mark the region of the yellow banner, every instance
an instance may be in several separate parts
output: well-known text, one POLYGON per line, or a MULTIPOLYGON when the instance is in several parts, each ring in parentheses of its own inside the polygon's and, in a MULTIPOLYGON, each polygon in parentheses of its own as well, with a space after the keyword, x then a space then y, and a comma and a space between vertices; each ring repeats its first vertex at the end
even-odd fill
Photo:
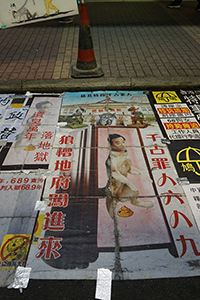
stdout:
POLYGON ((178 96, 175 91, 155 91, 157 92, 152 92, 153 95, 157 103, 171 103, 182 102, 181 100, 178 96))

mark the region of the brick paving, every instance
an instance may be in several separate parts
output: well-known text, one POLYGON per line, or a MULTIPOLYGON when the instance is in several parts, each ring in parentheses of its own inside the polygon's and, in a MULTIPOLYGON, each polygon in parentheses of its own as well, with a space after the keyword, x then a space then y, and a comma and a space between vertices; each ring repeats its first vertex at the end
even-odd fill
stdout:
MULTIPOLYGON (((177 77, 200 76, 200 13, 194 10, 197 3, 184 1, 180 9, 166 9, 167 2, 141 2, 87 3, 95 55, 97 62, 101 64, 105 78, 120 78, 177 77)), ((54 20, 18 27, 0 30, 0 79, 18 79, 22 80, 43 79, 61 79, 70 78, 70 66, 76 63, 78 50, 79 28, 79 16, 75 16, 73 24, 61 24, 54 20)))

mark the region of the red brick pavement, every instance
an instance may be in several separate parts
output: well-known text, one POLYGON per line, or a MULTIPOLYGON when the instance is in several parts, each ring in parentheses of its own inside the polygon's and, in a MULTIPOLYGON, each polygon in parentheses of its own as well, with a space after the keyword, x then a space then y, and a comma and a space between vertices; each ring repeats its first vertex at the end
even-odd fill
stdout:
MULTIPOLYGON (((95 54, 97 60, 101 65, 104 71, 104 77, 127 77, 131 78, 158 77, 200 76, 200 14, 194 10, 197 2, 183 2, 180 10, 166 9, 166 2, 144 2, 88 3, 88 8, 95 54)), ((22 80, 41 79, 61 79, 70 78, 70 66, 76 62, 78 49, 79 17, 76 16, 73 24, 60 24, 56 20, 0 30, 0 39, 1 43, 0 54, 0 79, 18 79, 22 80)))

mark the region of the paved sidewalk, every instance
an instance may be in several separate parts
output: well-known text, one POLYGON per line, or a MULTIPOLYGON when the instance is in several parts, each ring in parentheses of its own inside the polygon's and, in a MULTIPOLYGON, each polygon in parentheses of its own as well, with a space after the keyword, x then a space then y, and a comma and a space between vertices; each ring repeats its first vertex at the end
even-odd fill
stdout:
POLYGON ((25 90, 33 85, 44 89, 44 86, 60 86, 59 91, 66 87, 67 90, 80 88, 80 81, 83 89, 93 86, 99 89, 98 82, 103 86, 114 81, 114 85, 123 87, 138 88, 138 82, 142 82, 141 88, 145 88, 148 84, 154 87, 157 83, 163 85, 171 86, 175 83, 184 87, 199 86, 200 80, 200 13, 195 11, 196 1, 192 2, 183 1, 181 9, 166 9, 167 2, 141 2, 91 3, 87 4, 92 35, 94 50, 97 62, 101 64, 104 74, 103 79, 82 80, 72 79, 68 81, 64 80, 70 78, 70 66, 76 63, 78 50, 79 28, 79 16, 76 16, 72 24, 60 24, 56 20, 43 22, 30 25, 12 28, 0 31, 1 50, 0 55, 0 91, 11 89, 25 90))

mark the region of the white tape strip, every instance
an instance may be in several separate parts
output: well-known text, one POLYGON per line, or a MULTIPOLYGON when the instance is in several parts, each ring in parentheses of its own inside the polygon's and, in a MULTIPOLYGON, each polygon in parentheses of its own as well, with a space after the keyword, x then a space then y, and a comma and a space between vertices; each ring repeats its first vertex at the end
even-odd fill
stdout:
POLYGON ((96 288, 95 299, 108 300, 112 299, 111 298, 111 292, 112 276, 112 272, 108 269, 100 268, 102 269, 97 269, 97 281, 96 288))
POLYGON ((22 292, 22 288, 27 288, 30 276, 31 268, 25 267, 20 267, 18 266, 16 270, 15 276, 14 278, 14 282, 7 287, 9 289, 13 288, 16 289, 20 289, 20 292, 22 292))
POLYGON ((44 200, 45 201, 38 201, 36 202, 34 210, 42 210, 40 211, 46 210, 47 206, 49 202, 44 200))
POLYGON ((55 129, 56 133, 62 132, 62 128, 61 130, 60 126, 56 126, 55 129))
POLYGON ((171 144, 171 141, 169 139, 163 138, 165 139, 161 139, 161 142, 165 144, 171 144))
POLYGON ((27 175, 32 171, 29 170, 22 170, 23 173, 27 175))
POLYGON ((30 107, 28 106, 22 106, 22 110, 29 110, 30 107))
POLYGON ((181 178, 182 177, 176 179, 176 181, 177 181, 179 185, 183 186, 184 185, 189 185, 190 183, 187 178, 188 177, 183 177, 181 178))

